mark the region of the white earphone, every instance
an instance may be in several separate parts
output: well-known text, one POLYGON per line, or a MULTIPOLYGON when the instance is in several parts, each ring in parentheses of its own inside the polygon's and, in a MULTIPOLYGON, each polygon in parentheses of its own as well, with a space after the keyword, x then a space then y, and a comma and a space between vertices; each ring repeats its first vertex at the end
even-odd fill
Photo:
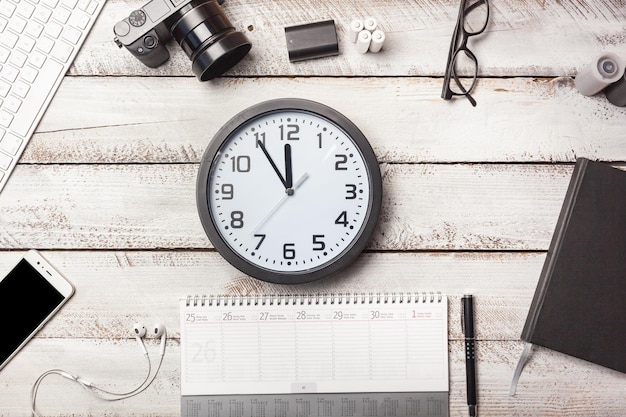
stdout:
POLYGON ((91 395, 101 400, 108 401, 117 401, 129 398, 137 395, 147 389, 154 381, 161 367, 164 358, 167 335, 166 329, 164 325, 158 323, 151 327, 149 333, 143 324, 139 323, 135 323, 133 327, 133 335, 136 339, 142 353, 148 359, 148 372, 143 382, 137 387, 129 392, 121 393, 111 392, 97 386, 89 381, 84 379, 79 376, 67 371, 59 369, 54 369, 44 372, 35 382, 31 390, 31 408, 32 416, 41 417, 36 410, 36 398, 39 387, 46 376, 54 374, 58 375, 77 383, 85 389, 91 395), (143 340, 146 335, 156 338, 160 338, 160 358, 158 366, 154 374, 151 379, 152 365, 149 355, 143 340))

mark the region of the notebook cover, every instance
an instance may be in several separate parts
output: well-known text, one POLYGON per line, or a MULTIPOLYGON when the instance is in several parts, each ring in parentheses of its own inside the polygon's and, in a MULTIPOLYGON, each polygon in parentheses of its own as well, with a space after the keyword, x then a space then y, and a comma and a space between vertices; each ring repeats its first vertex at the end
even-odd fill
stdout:
POLYGON ((555 230, 521 337, 526 342, 539 345, 626 373, 626 270, 626 172, 602 163, 579 158, 576 163, 555 230))

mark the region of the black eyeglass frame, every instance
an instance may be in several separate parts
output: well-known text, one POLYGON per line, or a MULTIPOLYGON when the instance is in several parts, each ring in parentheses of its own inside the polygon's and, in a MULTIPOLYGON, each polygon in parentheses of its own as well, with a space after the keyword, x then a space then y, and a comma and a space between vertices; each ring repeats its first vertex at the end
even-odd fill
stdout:
POLYGON ((469 0, 461 0, 459 12, 455 29, 453 33, 449 51, 441 97, 445 100, 449 100, 454 96, 466 96, 472 105, 476 107, 476 102, 470 93, 476 84, 478 72, 478 62, 476 57, 472 51, 467 47, 467 43, 470 37, 479 35, 485 31, 489 22, 490 12, 490 7, 489 0, 479 0, 467 7, 465 6, 469 0), (455 71, 455 64, 457 57, 462 51, 466 56, 474 62, 474 73, 471 86, 466 90, 455 71), (485 22, 481 29, 475 32, 469 32, 465 30, 465 16, 474 9, 486 3, 487 11, 485 22), (450 85, 451 78, 454 78, 456 84, 462 92, 458 93, 451 90, 450 85), (460 43, 458 42, 459 36, 459 30, 461 30, 462 36, 460 43))

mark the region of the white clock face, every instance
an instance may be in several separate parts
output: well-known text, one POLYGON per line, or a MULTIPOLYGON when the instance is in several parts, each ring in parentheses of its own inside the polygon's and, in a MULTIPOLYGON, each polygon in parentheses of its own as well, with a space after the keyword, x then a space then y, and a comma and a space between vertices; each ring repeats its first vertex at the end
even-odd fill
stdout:
MULTIPOLYGON (((273 274, 297 274, 320 270, 336 263, 341 267, 356 256, 350 252, 359 242, 358 253, 363 249, 376 220, 378 209, 372 210, 375 202, 380 200, 380 174, 373 153, 367 144, 370 155, 367 159, 362 151, 363 143, 359 143, 338 124, 316 113, 298 109, 277 109, 245 120, 226 136, 212 156, 211 165, 206 182, 206 196, 211 223, 209 236, 222 255, 224 249, 237 256, 226 256, 233 264, 248 273, 260 271, 261 279, 285 283, 284 279, 272 279, 273 274), (223 242, 227 248, 219 247, 223 242)), ((299 281, 287 279, 288 284, 299 281)))

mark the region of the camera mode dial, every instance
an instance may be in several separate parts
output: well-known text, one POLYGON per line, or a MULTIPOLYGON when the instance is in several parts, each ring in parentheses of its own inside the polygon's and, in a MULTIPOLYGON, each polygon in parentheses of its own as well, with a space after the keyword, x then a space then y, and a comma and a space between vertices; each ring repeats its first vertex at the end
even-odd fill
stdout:
POLYGON ((135 27, 139 27, 145 24, 146 22, 146 13, 141 10, 136 10, 132 12, 131 12, 129 16, 129 21, 131 25, 135 27))

